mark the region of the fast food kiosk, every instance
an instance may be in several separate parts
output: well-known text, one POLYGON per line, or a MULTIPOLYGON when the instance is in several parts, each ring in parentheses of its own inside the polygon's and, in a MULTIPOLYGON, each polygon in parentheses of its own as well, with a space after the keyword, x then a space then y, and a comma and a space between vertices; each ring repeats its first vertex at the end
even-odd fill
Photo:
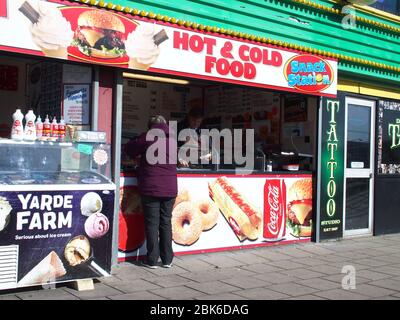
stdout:
MULTIPOLYGON (((14 26, 16 37, 1 33, 0 50, 75 62, 78 66, 100 64, 113 67, 101 69, 117 76, 92 92, 93 106, 106 96, 107 102, 91 109, 92 114, 101 111, 113 117, 104 126, 107 132, 107 143, 112 142, 113 180, 119 190, 115 197, 118 222, 114 220, 114 234, 119 234, 117 247, 112 252, 121 260, 140 257, 145 254, 143 222, 135 175, 135 162, 121 154, 123 144, 146 129, 144 125, 150 115, 162 114, 169 120, 182 120, 191 108, 201 108, 204 114, 203 127, 211 129, 254 129, 256 144, 250 155, 255 159, 253 170, 241 170, 239 161, 231 164, 223 160, 225 155, 218 150, 211 150, 212 156, 218 159, 217 167, 192 163, 190 168, 179 171, 179 194, 174 213, 174 252, 179 253, 201 252, 268 245, 310 240, 314 205, 313 186, 315 182, 317 133, 317 112, 320 96, 335 98, 337 91, 337 59, 281 47, 266 38, 240 38, 231 34, 215 33, 203 28, 194 28, 140 16, 133 10, 111 10, 65 1, 18 1, 8 2, 7 19, 0 20, 3 30, 14 26)), ((82 75, 63 85, 63 94, 97 87, 92 79, 86 84, 82 75)), ((71 118, 82 110, 67 99, 61 99, 64 115, 67 109, 71 118)), ((108 119, 97 114, 97 122, 93 122, 89 130, 108 119)), ((94 148, 77 146, 79 153, 92 152, 94 148)), ((49 101, 49 110, 56 105, 61 102, 49 101)), ((243 151, 249 145, 242 142, 243 151)), ((74 149, 76 145, 68 145, 67 149, 74 149)))

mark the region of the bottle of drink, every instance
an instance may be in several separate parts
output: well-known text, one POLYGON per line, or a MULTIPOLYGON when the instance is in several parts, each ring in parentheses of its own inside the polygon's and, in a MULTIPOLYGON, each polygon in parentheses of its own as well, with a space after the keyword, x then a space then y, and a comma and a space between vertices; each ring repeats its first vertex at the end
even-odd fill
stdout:
POLYGON ((25 116, 25 124, 24 135, 24 139, 28 141, 32 141, 36 140, 36 128, 35 124, 36 116, 33 111, 32 109, 29 109, 27 114, 25 116))
POLYGON ((54 115, 53 120, 51 124, 51 137, 56 138, 60 137, 59 136, 59 125, 58 125, 56 117, 54 115))
POLYGON ((273 161, 271 159, 267 159, 266 167, 266 171, 268 172, 272 172, 273 170, 273 161))
POLYGON ((21 111, 21 109, 17 109, 13 115, 13 124, 11 134, 11 139, 16 140, 23 140, 24 133, 23 126, 23 119, 24 117, 21 111))
POLYGON ((66 131, 66 127, 65 122, 62 116, 61 119, 58 125, 59 137, 60 141, 64 141, 65 139, 66 131))
POLYGON ((41 138, 43 135, 43 123, 42 123, 40 115, 39 115, 36 122, 36 136, 37 138, 41 138))
POLYGON ((51 137, 51 123, 50 123, 48 115, 47 114, 44 122, 43 125, 43 137, 51 137))

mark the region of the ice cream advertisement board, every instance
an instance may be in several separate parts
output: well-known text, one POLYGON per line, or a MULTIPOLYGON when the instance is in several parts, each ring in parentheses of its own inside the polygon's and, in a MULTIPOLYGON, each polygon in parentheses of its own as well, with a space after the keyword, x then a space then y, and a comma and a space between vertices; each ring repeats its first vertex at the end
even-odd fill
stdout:
MULTIPOLYGON (((235 248, 269 245, 311 240, 313 213, 312 198, 312 176, 306 173, 298 175, 255 175, 249 176, 227 175, 213 175, 195 176, 181 175, 178 179, 178 187, 179 191, 172 214, 173 249, 175 253, 204 252, 235 248)), ((135 178, 124 178, 121 192, 119 258, 121 260, 146 254, 143 218, 138 191, 135 178)))
POLYGON ((0 192, 0 254, 1 268, 0 289, 49 284, 59 282, 106 276, 111 272, 112 225, 114 202, 114 190, 100 190, 88 191, 72 191, 0 192))
MULTIPOLYGON (((337 90, 337 60, 279 48, 259 42, 234 38, 209 32, 202 32, 168 23, 142 18, 114 11, 80 5, 68 6, 62 1, 17 0, 8 2, 7 18, 0 18, 0 29, 14 31, 11 33, 0 33, 0 50, 19 52, 88 63, 94 63, 139 70, 147 70, 166 74, 179 75, 288 91, 335 97, 337 90)), ((0 0, 4 4, 5 0, 0 0)))

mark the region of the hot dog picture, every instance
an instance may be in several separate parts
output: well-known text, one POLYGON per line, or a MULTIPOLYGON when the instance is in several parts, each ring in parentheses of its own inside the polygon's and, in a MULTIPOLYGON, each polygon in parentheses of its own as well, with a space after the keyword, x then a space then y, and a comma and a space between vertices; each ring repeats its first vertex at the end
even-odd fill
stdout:
POLYGON ((234 186, 230 183, 226 177, 218 177, 213 183, 209 184, 209 190, 210 196, 219 208, 225 218, 239 240, 244 241, 245 239, 256 240, 261 235, 262 227, 262 216, 259 210, 252 206, 246 198, 236 190, 234 186))

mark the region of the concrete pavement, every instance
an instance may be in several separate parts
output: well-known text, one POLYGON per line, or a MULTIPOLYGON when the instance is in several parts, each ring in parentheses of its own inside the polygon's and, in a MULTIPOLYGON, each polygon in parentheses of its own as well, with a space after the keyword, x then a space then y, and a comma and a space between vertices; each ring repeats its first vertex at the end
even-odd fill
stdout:
POLYGON ((361 237, 319 244, 311 243, 287 245, 226 252, 212 253, 175 257, 173 269, 158 268, 154 270, 146 268, 137 263, 121 263, 113 269, 112 277, 102 279, 95 283, 95 290, 79 292, 64 285, 58 285, 56 289, 48 290, 39 287, 0 292, 0 300, 38 299, 43 300, 111 299, 116 300, 161 300, 165 299, 176 300, 237 300, 302 299, 313 300, 328 299, 332 300, 343 299, 385 299, 396 300, 400 299, 400 234, 375 237, 361 237))

